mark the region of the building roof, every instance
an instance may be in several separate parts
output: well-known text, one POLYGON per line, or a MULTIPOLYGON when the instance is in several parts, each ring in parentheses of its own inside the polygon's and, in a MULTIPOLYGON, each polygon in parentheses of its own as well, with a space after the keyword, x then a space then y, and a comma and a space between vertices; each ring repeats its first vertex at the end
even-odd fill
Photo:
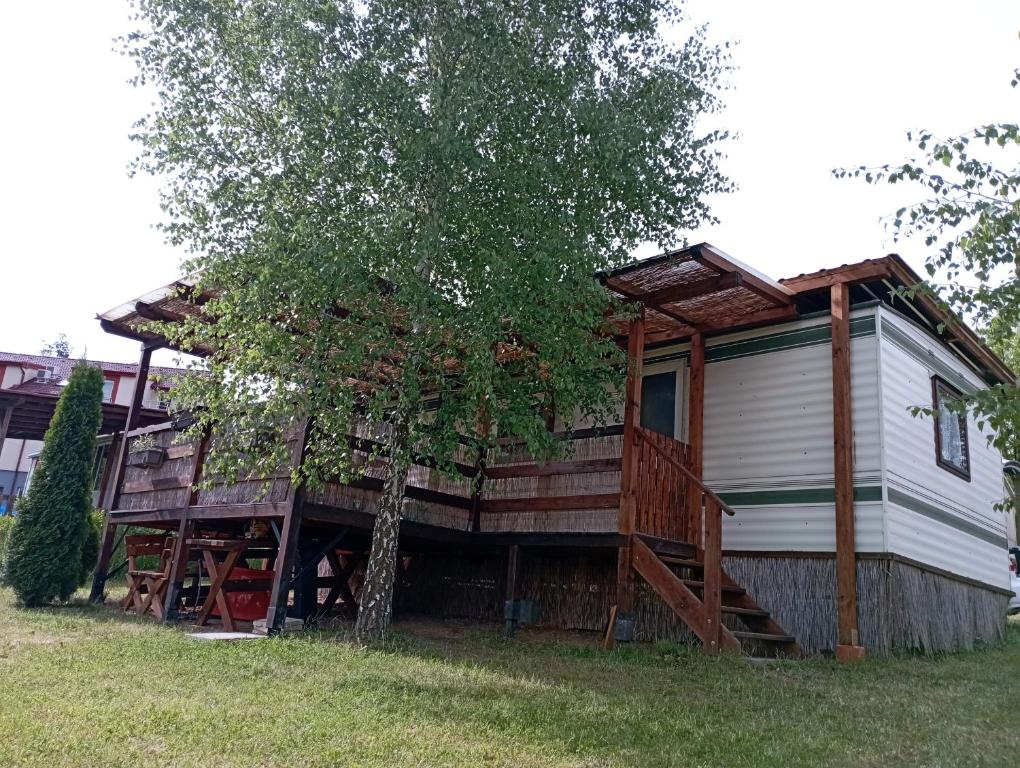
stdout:
MULTIPOLYGON (((829 287, 840 282, 850 285, 852 301, 881 300, 910 312, 974 367, 989 382, 1016 383, 1017 377, 983 342, 979 336, 929 292, 920 290, 907 298, 896 290, 919 285, 924 281, 896 254, 798 275, 777 282, 729 256, 706 242, 634 262, 598 276, 612 294, 622 299, 639 303, 645 308, 645 344, 665 343, 690 337, 696 333, 711 334, 787 321, 809 312, 829 309, 829 287)), ((202 305, 215 295, 197 292, 192 281, 180 280, 150 292, 98 316, 105 331, 144 342, 170 346, 166 340, 145 327, 151 321, 179 322, 202 315, 202 305)), ((626 322, 617 320, 617 334, 626 336, 626 322)), ((207 355, 210 350, 189 350, 190 354, 207 355)))
POLYGON ((930 291, 922 288, 906 295, 903 290, 924 284, 922 279, 897 253, 886 256, 803 274, 781 280, 783 285, 797 292, 798 302, 803 310, 828 308, 828 293, 832 285, 846 283, 857 293, 851 300, 880 300, 902 310, 943 341, 959 355, 967 360, 985 380, 991 383, 1017 384, 1017 376, 958 315, 953 312, 930 291))
MULTIPOLYGON (((0 366, 13 365, 36 370, 48 368, 52 368, 54 378, 58 381, 66 379, 70 374, 74 366, 80 362, 79 358, 65 358, 54 356, 25 354, 0 351, 0 366)), ((134 376, 137 371, 137 364, 87 360, 87 364, 100 368, 105 373, 134 376)), ((170 367, 151 366, 149 370, 150 377, 173 378, 184 373, 185 369, 170 367)))
MULTIPOLYGON (((147 343, 159 344, 168 348, 173 348, 163 337, 147 329, 146 325, 154 321, 181 322, 190 317, 200 317, 202 312, 201 306, 213 295, 196 291, 194 281, 182 279, 153 290, 137 298, 122 304, 96 316, 105 332, 147 343)), ((208 355, 211 350, 195 349, 186 352, 200 356, 208 355)))

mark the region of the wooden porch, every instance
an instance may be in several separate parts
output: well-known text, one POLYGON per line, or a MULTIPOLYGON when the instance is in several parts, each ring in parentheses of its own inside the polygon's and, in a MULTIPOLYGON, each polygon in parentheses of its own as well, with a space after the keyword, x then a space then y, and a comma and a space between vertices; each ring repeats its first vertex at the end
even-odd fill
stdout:
MULTIPOLYGON (((600 621, 606 647, 631 638, 642 594, 650 589, 710 652, 753 644, 754 651, 798 655, 797 643, 722 570, 722 515, 734 512, 702 482, 704 419, 704 343, 705 335, 797 317, 791 292, 703 245, 601 276, 608 290, 641 306, 637 317, 620 327, 620 341, 627 345, 629 362, 622 424, 567 431, 571 449, 563 461, 540 463, 506 440, 487 455, 470 455, 466 446, 455 459, 455 476, 438 472, 431 457, 418 457, 408 479, 400 535, 402 558, 465 558, 503 563, 504 612, 511 630, 523 600, 541 603, 552 599, 547 590, 525 590, 524 554, 540 551, 565 562, 581 554, 612 562, 611 602, 600 621), (642 427, 641 386, 645 345, 687 340, 691 341, 687 443, 642 427)), ((357 610, 358 572, 367 554, 385 467, 386 429, 366 426, 347 437, 357 461, 364 465, 364 475, 351 483, 329 482, 314 488, 293 488, 289 476, 301 459, 308 428, 295 429, 287 437, 291 461, 272 476, 198 489, 211 440, 181 442, 171 423, 136 430, 130 416, 104 496, 109 514, 92 594, 100 599, 120 529, 133 525, 168 531, 174 537, 166 568, 166 618, 197 608, 212 588, 184 587, 193 557, 188 543, 215 539, 256 540, 263 570, 271 571, 267 620, 270 631, 281 631, 288 613, 307 621, 338 607, 349 613, 357 610), (127 467, 126 441, 150 433, 165 457, 158 467, 127 467), (324 600, 317 599, 318 588, 330 590, 324 600)), ((143 324, 157 312, 165 321, 202 311, 169 290, 102 316, 105 330, 143 340, 142 369, 152 349, 162 344, 143 324)), ((227 593, 244 589, 227 574, 218 588, 227 593)), ((578 571, 557 577, 576 581, 589 578, 578 571)))
MULTIPOLYGON (((692 355, 689 444, 641 427, 641 364, 643 316, 631 324, 624 424, 564 432, 571 449, 563 460, 538 464, 515 443, 504 441, 486 455, 458 455, 453 476, 438 471, 432 458, 419 455, 409 477, 400 534, 401 556, 408 565, 418 558, 466 557, 505 563, 505 614, 512 632, 521 600, 542 604, 544 595, 523 593, 522 555, 531 551, 566 560, 581 553, 615 561, 612 607, 604 618, 604 647, 633 637, 637 584, 646 584, 710 651, 741 650, 744 642, 754 642, 756 653, 799 654, 795 641, 722 570, 721 515, 735 512, 700 481, 704 354, 697 341, 692 355)), ((157 590, 158 619, 190 618, 201 625, 217 614, 226 629, 244 625, 231 615, 230 596, 268 593, 268 631, 282 631, 287 615, 312 622, 337 610, 350 617, 358 610, 358 593, 385 471, 385 428, 363 426, 347 440, 365 475, 352 482, 329 482, 314 488, 294 487, 290 478, 303 453, 307 423, 284 434, 290 461, 271 475, 229 484, 210 480, 202 472, 212 439, 188 440, 171 422, 128 431, 118 442, 118 458, 109 471, 105 499, 109 511, 92 595, 100 598, 107 578, 125 565, 111 563, 112 553, 130 527, 166 531, 165 557, 143 593, 157 590), (154 466, 134 466, 123 446, 143 434, 151 437, 161 458, 154 466), (258 572, 254 580, 232 579, 235 567, 258 572)))

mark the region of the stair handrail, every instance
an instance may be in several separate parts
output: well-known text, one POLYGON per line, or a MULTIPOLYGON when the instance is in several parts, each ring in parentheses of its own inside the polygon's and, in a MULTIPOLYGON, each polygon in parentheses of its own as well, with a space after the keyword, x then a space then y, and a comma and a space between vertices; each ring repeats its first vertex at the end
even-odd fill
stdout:
MULTIPOLYGON (((699 635, 708 651, 714 653, 718 651, 723 638, 722 621, 722 567, 721 520, 723 512, 731 516, 735 515, 734 510, 702 482, 698 477, 679 461, 662 449, 644 427, 636 426, 635 431, 637 438, 644 441, 664 460, 676 469, 703 495, 698 505, 704 504, 705 516, 702 545, 699 551, 699 558, 703 564, 703 595, 704 625, 699 635)), ((688 498, 697 498, 690 494, 688 498)))
POLYGON ((699 478, 680 462, 666 452, 653 440, 648 437, 648 431, 645 427, 635 426, 635 435, 647 444, 661 457, 677 469, 705 495, 713 500, 723 512, 730 516, 735 516, 735 511, 719 497, 716 493, 706 486, 699 478))

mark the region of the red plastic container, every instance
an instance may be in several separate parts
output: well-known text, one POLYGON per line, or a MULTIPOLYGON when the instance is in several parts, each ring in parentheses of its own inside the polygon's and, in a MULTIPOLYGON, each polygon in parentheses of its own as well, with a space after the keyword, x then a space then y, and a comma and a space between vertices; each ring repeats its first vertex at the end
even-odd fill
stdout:
MULTIPOLYGON (((236 620, 247 621, 254 621, 266 618, 270 602, 270 590, 247 592, 235 592, 225 593, 232 617, 236 620)), ((240 567, 235 567, 230 574, 230 581, 252 581, 272 579, 275 572, 268 570, 259 570, 240 567)), ((218 607, 214 607, 210 614, 220 616, 218 607)))

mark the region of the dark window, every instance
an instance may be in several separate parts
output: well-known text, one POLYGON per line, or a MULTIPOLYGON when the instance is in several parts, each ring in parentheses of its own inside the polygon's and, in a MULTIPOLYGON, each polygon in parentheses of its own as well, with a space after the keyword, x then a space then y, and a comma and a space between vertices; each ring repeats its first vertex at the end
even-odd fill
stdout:
POLYGON ((961 392, 936 375, 932 378, 933 400, 933 408, 935 412, 935 435, 936 461, 939 466, 969 481, 970 477, 969 446, 966 413, 952 410, 950 405, 960 398, 961 392))
POLYGON ((642 380, 641 411, 641 426, 670 437, 675 437, 676 383, 676 371, 645 376, 642 380))

